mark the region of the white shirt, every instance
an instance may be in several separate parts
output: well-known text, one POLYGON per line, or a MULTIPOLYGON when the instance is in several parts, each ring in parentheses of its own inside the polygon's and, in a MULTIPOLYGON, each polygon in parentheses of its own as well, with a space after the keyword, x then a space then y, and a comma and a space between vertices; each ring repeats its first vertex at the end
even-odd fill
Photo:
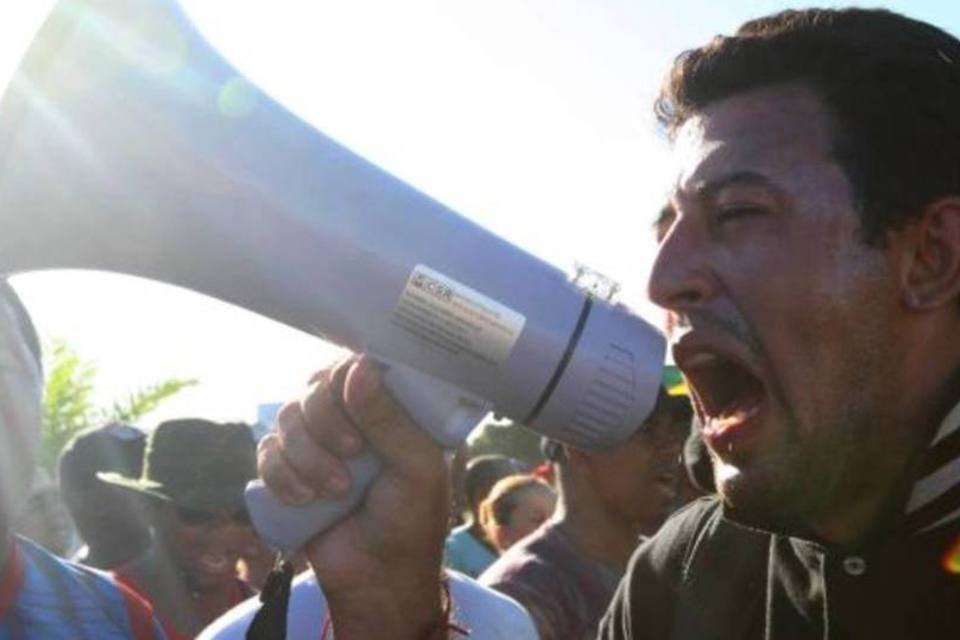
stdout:
MULTIPOLYGON (((481 585, 471 578, 453 571, 448 571, 450 591, 453 604, 453 622, 470 631, 469 640, 539 640, 532 618, 521 605, 507 596, 481 585)), ((287 639, 319 640, 326 612, 325 600, 312 571, 308 571, 295 578, 291 592, 287 620, 287 639)), ((258 597, 254 597, 240 604, 216 620, 199 635, 197 640, 243 640, 247 630, 260 605, 258 597)))

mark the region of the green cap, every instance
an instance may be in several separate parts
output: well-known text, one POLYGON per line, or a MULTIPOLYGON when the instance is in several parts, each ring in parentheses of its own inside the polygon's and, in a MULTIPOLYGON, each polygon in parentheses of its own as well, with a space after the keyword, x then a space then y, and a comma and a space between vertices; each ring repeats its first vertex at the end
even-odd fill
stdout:
POLYGON ((183 419, 163 422, 148 436, 144 457, 143 469, 140 477, 129 477, 119 473, 97 473, 98 478, 110 484, 173 503, 178 506, 209 512, 236 512, 244 508, 243 493, 247 482, 256 476, 256 447, 251 430, 247 425, 239 423, 218 423, 200 419, 183 419))

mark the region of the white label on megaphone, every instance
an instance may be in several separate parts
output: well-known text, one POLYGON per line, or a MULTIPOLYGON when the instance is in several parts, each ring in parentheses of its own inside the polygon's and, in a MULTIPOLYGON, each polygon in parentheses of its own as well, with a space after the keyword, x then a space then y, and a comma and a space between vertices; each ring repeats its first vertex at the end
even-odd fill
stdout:
POLYGON ((457 281, 423 265, 416 265, 393 311, 391 322, 432 347, 443 350, 458 358, 466 357, 476 363, 496 367, 507 359, 525 324, 525 316, 457 281))

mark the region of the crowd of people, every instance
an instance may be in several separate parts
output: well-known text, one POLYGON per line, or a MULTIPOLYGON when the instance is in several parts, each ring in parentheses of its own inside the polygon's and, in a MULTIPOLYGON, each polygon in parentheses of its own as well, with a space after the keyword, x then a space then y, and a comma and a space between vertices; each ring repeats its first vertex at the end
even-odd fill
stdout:
MULTIPOLYGON (((105 572, 113 588, 146 611, 150 612, 168 640, 194 638, 207 628, 206 637, 243 637, 261 602, 253 596, 264 587, 277 556, 257 535, 247 515, 243 498, 245 484, 256 476, 254 430, 246 425, 193 418, 164 421, 148 431, 129 425, 113 423, 81 432, 66 445, 59 459, 59 485, 39 468, 14 528, 23 545, 35 544, 55 556, 69 557, 78 565, 105 572), (75 537, 82 545, 71 553, 75 537)), ((465 628, 483 629, 483 622, 472 618, 501 609, 490 637, 592 638, 638 538, 653 533, 676 505, 681 486, 680 451, 690 432, 692 411, 687 396, 663 394, 657 410, 629 441, 610 451, 585 451, 545 439, 539 467, 507 455, 479 455, 466 461, 462 493, 450 502, 466 506, 463 513, 453 513, 445 548, 450 595, 457 603, 465 628), (508 597, 495 598, 491 589, 508 597)), ((303 615, 323 602, 322 588, 308 571, 296 583, 289 606, 298 630, 319 614, 303 615)), ((12 289, 3 289, 10 305, 21 310, 12 289)), ((142 626, 132 632, 151 638, 156 629, 142 626)), ((33 335, 25 314, 21 315, 24 331, 33 335)))
POLYGON ((596 452, 545 439, 540 467, 504 456, 482 456, 465 462, 462 496, 453 496, 449 456, 414 423, 383 387, 380 368, 367 356, 355 355, 315 378, 306 395, 282 408, 275 429, 256 444, 249 426, 190 419, 167 421, 147 431, 113 424, 81 434, 62 452, 57 484, 35 473, 43 373, 39 343, 26 311, 9 285, 0 283, 0 539, 6 544, 0 569, 0 638, 306 638, 432 640, 458 637, 556 640, 954 638, 960 631, 960 41, 937 28, 884 10, 808 10, 761 17, 676 58, 655 106, 676 152, 680 173, 655 226, 660 245, 649 283, 650 298, 669 312, 665 331, 691 397, 677 392, 669 370, 654 410, 623 444, 596 452), (243 487, 258 474, 277 497, 292 505, 344 495, 352 481, 345 463, 364 447, 378 454, 384 466, 358 509, 307 543, 298 568, 278 561, 257 537, 244 508, 243 487), (70 546, 62 527, 37 524, 52 500, 66 505, 83 545, 72 562, 55 557, 70 546))

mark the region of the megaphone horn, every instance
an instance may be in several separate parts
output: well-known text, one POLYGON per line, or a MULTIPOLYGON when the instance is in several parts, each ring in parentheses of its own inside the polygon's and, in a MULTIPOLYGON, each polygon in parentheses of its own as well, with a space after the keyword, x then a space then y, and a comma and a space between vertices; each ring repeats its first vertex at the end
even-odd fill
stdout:
MULTIPOLYGON (((387 382, 416 417, 447 445, 457 443, 490 406, 556 439, 587 447, 611 445, 629 436, 651 410, 657 396, 664 346, 658 333, 622 307, 591 298, 556 269, 486 231, 337 144, 247 82, 208 45, 175 3, 156 0, 62 0, 37 35, 0 105, 0 273, 53 268, 82 268, 123 272, 172 283, 226 300, 355 350, 365 350, 395 365, 387 382)), ((255 502, 252 513, 273 544, 291 549, 324 524, 302 511, 262 508, 255 502)))

